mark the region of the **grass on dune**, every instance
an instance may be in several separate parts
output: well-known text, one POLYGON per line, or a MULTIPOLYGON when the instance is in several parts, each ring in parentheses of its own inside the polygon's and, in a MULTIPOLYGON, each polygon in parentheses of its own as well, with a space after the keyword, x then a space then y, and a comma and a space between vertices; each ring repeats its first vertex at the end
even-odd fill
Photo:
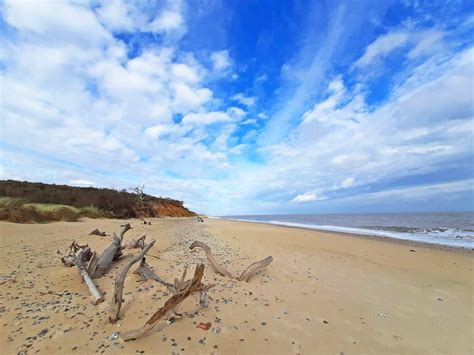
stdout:
POLYGON ((59 204, 51 204, 29 203, 25 199, 5 197, 0 197, 0 220, 4 220, 16 223, 27 223, 38 222, 36 223, 55 221, 76 221, 82 217, 96 218, 107 217, 107 214, 93 206, 90 206, 78 208, 59 204))

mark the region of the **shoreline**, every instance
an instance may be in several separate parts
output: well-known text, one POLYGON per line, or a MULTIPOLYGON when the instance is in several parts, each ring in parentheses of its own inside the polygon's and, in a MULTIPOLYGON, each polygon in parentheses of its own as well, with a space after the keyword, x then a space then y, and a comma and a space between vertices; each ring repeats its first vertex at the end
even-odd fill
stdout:
POLYGON ((278 223, 273 223, 265 221, 257 221, 225 218, 221 217, 208 216, 207 218, 214 220, 220 220, 234 222, 258 224, 281 227, 285 228, 306 230, 337 235, 341 235, 359 238, 366 238, 371 240, 391 242, 411 246, 425 246, 434 249, 470 253, 474 252, 474 246, 472 247, 451 245, 440 243, 435 243, 394 237, 379 235, 374 235, 362 234, 324 229, 320 229, 312 227, 306 227, 302 224, 297 226, 284 224, 286 222, 278 223))

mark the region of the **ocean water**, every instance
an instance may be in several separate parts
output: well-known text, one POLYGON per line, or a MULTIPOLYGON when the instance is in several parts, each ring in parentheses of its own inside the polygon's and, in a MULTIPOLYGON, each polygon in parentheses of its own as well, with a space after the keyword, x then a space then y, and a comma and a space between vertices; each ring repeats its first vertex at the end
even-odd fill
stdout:
POLYGON ((366 214, 309 214, 287 215, 251 215, 225 216, 219 217, 224 219, 245 221, 280 225, 329 231, 341 232, 376 237, 384 237, 457 247, 474 249, 474 212, 449 212, 445 213, 388 213, 366 214))

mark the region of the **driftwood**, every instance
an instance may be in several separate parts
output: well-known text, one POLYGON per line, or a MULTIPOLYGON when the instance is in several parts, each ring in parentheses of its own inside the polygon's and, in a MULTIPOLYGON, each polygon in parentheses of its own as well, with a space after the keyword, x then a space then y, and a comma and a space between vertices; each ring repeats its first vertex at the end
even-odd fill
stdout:
POLYGON ((184 278, 187 270, 184 271, 180 281, 175 286, 178 291, 178 293, 174 295, 165 302, 164 306, 154 313, 150 319, 146 322, 142 328, 130 331, 123 334, 121 336, 125 341, 132 340, 142 336, 155 327, 159 320, 166 316, 170 313, 174 311, 175 308, 191 294, 200 290, 201 286, 201 282, 205 268, 203 264, 199 264, 196 268, 192 280, 188 283, 188 287, 184 287, 185 282, 184 278))
POLYGON ((88 247, 88 245, 80 245, 74 241, 73 241, 66 251, 67 252, 63 253, 58 250, 55 250, 57 254, 61 255, 61 260, 65 266, 71 267, 76 265, 75 260, 78 253, 82 250, 87 248, 89 250, 87 254, 88 255, 83 255, 83 258, 88 258, 92 256, 92 253, 88 247))
POLYGON ((248 282, 251 277, 252 276, 260 270, 264 268, 270 264, 273 260, 272 256, 268 256, 268 257, 262 260, 252 263, 244 272, 243 270, 242 274, 236 279, 240 281, 244 281, 248 282))
POLYGON ((206 254, 206 256, 210 264, 212 269, 217 273, 223 276, 227 276, 231 278, 233 278, 233 276, 223 267, 217 262, 212 253, 210 248, 204 243, 199 241, 196 241, 191 244, 190 248, 191 250, 195 248, 196 247, 198 247, 204 250, 206 254))
POLYGON ((140 238, 136 240, 134 239, 132 239, 127 246, 127 248, 133 249, 135 248, 144 249, 146 245, 145 240, 146 236, 145 235, 140 238))
POLYGON ((95 235, 103 237, 107 235, 106 234, 105 232, 102 232, 98 229, 96 229, 92 231, 88 234, 91 235, 95 235))
POLYGON ((90 262, 94 257, 96 255, 90 249, 87 245, 79 245, 74 241, 69 247, 65 255, 58 251, 57 252, 62 255, 61 259, 64 265, 69 266, 75 266, 77 267, 81 277, 86 285, 87 285, 92 297, 93 303, 96 305, 104 301, 104 299, 102 295, 96 287, 91 278, 84 263, 90 262))
POLYGON ((93 262, 90 263, 88 270, 89 273, 92 278, 99 278, 105 274, 110 268, 113 261, 119 259, 122 255, 122 251, 124 247, 122 247, 122 243, 123 237, 126 232, 131 229, 131 225, 127 223, 121 227, 123 227, 118 236, 114 233, 112 243, 102 253, 98 258, 94 258, 93 262))
POLYGON ((174 293, 174 285, 162 279, 154 273, 154 272, 147 263, 145 257, 143 257, 140 262, 139 267, 138 265, 137 269, 132 273, 140 275, 142 278, 141 282, 142 281, 149 280, 153 280, 161 284, 167 288, 170 292, 174 293))
POLYGON ((81 276, 83 280, 87 285, 92 297, 94 305, 96 305, 104 301, 104 297, 102 295, 96 287, 91 278, 84 264, 84 262, 88 259, 83 257, 85 254, 89 255, 91 249, 87 248, 81 250, 75 262, 81 276))
POLYGON ((133 264, 134 264, 144 257, 144 256, 150 249, 154 245, 155 241, 151 241, 139 254, 132 258, 116 276, 114 291, 114 295, 111 304, 110 309, 109 322, 114 323, 119 319, 119 315, 123 301, 123 292, 124 282, 127 274, 133 264))
MULTIPOLYGON (((148 264, 145 257, 143 257, 140 262, 139 267, 138 265, 137 269, 132 273, 140 275, 142 279, 138 281, 154 280, 167 288, 170 293, 175 294, 179 292, 176 288, 175 285, 168 282, 162 279, 158 276, 155 273, 148 264)), ((201 284, 200 293, 200 305, 205 308, 208 306, 207 301, 208 296, 207 291, 215 285, 207 285, 201 284)), ((184 283, 183 287, 186 288, 188 287, 191 280, 189 280, 184 283)))
POLYGON ((197 216, 198 223, 199 222, 204 222, 203 218, 199 216, 197 216))
MULTIPOLYGON (((190 248, 191 250, 197 247, 203 249, 210 264, 212 269, 217 273, 223 276, 227 276, 233 278, 232 274, 219 264, 212 253, 211 249, 204 242, 196 241, 191 244, 190 248)), ((245 270, 244 270, 240 276, 235 278, 240 281, 244 281, 248 282, 253 275, 267 266, 273 261, 273 257, 269 256, 262 260, 253 263, 245 270)))

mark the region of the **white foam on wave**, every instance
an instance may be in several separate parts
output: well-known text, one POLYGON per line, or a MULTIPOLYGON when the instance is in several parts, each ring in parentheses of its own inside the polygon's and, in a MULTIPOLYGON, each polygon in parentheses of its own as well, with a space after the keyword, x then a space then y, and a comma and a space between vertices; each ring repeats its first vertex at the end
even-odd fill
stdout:
POLYGON ((223 219, 247 222, 269 224, 300 228, 329 231, 368 236, 398 239, 424 243, 441 245, 460 248, 474 249, 474 233, 451 228, 451 229, 427 231, 416 233, 408 233, 389 231, 381 229, 372 229, 347 227, 328 225, 321 225, 298 223, 274 220, 264 221, 245 219, 219 218, 223 219))

